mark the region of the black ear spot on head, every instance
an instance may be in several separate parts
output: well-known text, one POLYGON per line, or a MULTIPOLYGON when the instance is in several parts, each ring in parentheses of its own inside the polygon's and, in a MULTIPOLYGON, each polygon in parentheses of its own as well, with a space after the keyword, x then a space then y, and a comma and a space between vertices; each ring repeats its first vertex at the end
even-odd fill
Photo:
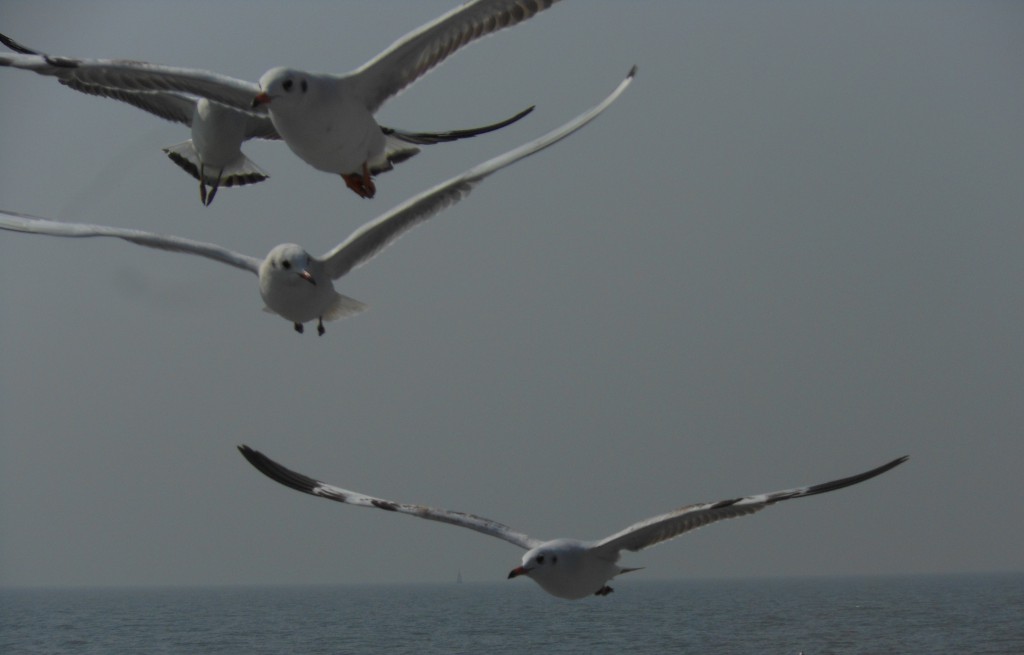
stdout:
POLYGON ((304 94, 308 89, 308 84, 306 80, 307 79, 302 79, 301 82, 301 89, 304 94))

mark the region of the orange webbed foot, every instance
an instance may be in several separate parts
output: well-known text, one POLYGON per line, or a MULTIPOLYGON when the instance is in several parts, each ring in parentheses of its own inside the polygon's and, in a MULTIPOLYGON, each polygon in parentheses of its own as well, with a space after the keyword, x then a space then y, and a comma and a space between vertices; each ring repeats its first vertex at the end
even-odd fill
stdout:
POLYGON ((349 189, 350 189, 362 198, 373 198, 376 192, 376 188, 369 170, 367 163, 364 162, 362 173, 350 173, 341 175, 349 189))

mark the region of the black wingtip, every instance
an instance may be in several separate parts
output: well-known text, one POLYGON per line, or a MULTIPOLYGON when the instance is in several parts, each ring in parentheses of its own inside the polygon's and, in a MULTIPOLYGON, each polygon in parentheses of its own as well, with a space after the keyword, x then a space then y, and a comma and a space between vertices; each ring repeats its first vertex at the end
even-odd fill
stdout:
POLYGON ((807 492, 799 495, 814 495, 836 490, 857 484, 878 476, 909 460, 909 455, 904 455, 893 460, 883 465, 860 474, 812 486, 807 489, 807 492))
POLYGON ((252 466, 271 479, 283 485, 304 493, 312 494, 314 489, 320 487, 321 483, 309 477, 291 470, 279 464, 260 452, 246 445, 242 444, 237 447, 239 451, 252 466))
POLYGON ((17 53, 29 55, 41 55, 42 53, 33 50, 16 41, 7 35, 0 33, 0 43, 1 43, 17 53))

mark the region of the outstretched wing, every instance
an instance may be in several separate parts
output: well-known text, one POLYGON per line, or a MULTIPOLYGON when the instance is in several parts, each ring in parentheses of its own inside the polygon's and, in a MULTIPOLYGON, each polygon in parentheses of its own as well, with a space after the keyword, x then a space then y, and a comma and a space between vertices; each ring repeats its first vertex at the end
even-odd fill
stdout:
POLYGON ((671 512, 639 522, 596 543, 592 550, 605 553, 610 559, 616 559, 620 550, 637 551, 674 538, 684 533, 721 520, 749 515, 777 502, 829 492, 856 484, 877 476, 907 461, 908 457, 903 456, 875 469, 849 477, 816 485, 715 502, 685 506, 671 512))
POLYGON ((80 59, 45 55, 14 53, 0 53, 0 66, 10 67, 33 71, 39 74, 57 77, 76 88, 71 82, 76 82, 80 85, 105 87, 133 91, 176 91, 204 97, 246 112, 265 113, 265 109, 252 109, 252 100, 260 91, 257 84, 204 70, 180 68, 127 60, 80 59))
POLYGON ((479 38, 526 20, 552 5, 556 0, 477 0, 465 4, 405 35, 376 57, 351 73, 350 78, 358 87, 371 112, 375 113, 383 103, 430 70, 458 49, 479 38))
POLYGON ((245 445, 239 445, 238 450, 255 468, 276 482, 308 494, 356 506, 375 508, 414 516, 466 528, 504 540, 525 549, 533 548, 541 543, 498 522, 471 514, 397 502, 376 498, 321 482, 286 468, 259 452, 245 445))
POLYGON ((414 197, 379 217, 361 226, 346 239, 323 257, 331 278, 337 279, 367 261, 406 231, 466 197, 474 187, 490 175, 522 159, 553 145, 589 123, 611 105, 631 83, 636 73, 635 65, 626 77, 608 97, 594 107, 541 137, 483 163, 414 197))
MULTIPOLYGON (((196 99, 183 94, 167 92, 133 91, 86 84, 76 79, 65 69, 51 67, 35 69, 38 73, 57 77, 62 84, 82 93, 119 100, 172 122, 190 124, 196 99)), ((6 35, 0 33, 0 42, 16 52, 25 55, 35 55, 45 58, 45 53, 31 49, 6 35)))
POLYGON ((0 210, 0 229, 17 232, 65 237, 113 237, 151 248, 196 255, 227 264, 258 275, 260 259, 235 252, 214 244, 172 236, 168 236, 137 230, 82 223, 67 223, 38 218, 16 213, 0 210))

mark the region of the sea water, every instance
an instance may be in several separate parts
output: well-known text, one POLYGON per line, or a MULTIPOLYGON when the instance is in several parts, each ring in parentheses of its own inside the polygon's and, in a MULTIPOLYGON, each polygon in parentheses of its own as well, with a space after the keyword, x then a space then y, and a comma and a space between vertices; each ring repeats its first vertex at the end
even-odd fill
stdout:
POLYGON ((698 653, 702 654, 953 653, 1024 654, 1024 574, 984 575, 869 577, 657 582, 622 579, 611 596, 570 602, 549 597, 533 584, 486 583, 355 586, 64 589, 0 589, 0 653, 7 655, 35 654, 262 653, 344 654, 349 653, 698 653))

